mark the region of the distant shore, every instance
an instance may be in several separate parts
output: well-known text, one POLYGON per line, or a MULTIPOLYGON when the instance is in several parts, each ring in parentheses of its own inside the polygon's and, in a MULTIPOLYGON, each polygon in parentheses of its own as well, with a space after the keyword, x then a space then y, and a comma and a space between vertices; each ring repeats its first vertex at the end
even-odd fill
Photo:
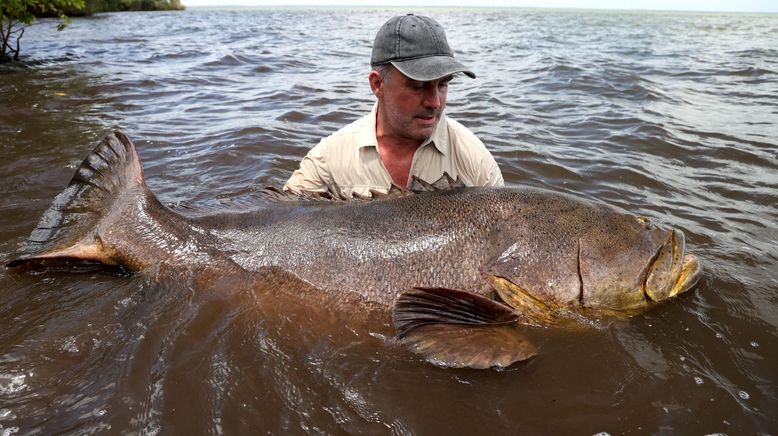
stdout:
MULTIPOLYGON (((65 10, 65 15, 73 17, 78 16, 88 16, 95 13, 108 12, 139 11, 185 10, 186 6, 182 4, 180 0, 85 0, 83 8, 75 9, 65 10)), ((35 15, 40 17, 55 16, 50 14, 43 13, 35 15)))

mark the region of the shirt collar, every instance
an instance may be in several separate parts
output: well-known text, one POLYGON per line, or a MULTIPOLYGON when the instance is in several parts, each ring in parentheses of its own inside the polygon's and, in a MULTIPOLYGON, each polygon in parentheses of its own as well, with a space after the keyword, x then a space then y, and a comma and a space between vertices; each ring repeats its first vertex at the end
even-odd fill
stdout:
MULTIPOLYGON (((431 137, 426 140, 421 144, 420 148, 431 144, 444 156, 448 156, 448 147, 449 141, 446 116, 444 112, 434 129, 431 137)), ((368 122, 364 123, 358 134, 358 141, 359 147, 377 147, 378 143, 376 135, 376 122, 378 103, 376 101, 368 117, 368 122)))

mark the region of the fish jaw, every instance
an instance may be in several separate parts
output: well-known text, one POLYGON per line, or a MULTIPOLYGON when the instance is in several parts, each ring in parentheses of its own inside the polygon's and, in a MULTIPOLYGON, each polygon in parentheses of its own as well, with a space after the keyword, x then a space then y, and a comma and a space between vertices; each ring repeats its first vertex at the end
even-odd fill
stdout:
POLYGON ((702 268, 698 258, 690 254, 685 254, 685 239, 683 233, 677 230, 671 230, 668 239, 659 250, 648 267, 648 272, 642 287, 647 300, 653 302, 659 302, 671 298, 692 288, 698 281, 702 272, 702 268))
POLYGON ((689 254, 686 254, 683 259, 683 266, 674 286, 671 296, 674 296, 692 289, 698 282, 702 275, 703 268, 697 256, 689 254))

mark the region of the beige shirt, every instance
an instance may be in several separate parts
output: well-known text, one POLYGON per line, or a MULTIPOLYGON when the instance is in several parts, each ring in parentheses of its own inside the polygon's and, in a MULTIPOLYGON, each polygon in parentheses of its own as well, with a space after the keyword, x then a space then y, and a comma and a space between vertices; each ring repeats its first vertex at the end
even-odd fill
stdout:
MULTIPOLYGON (((303 191, 325 193, 346 199, 355 196, 372 196, 371 192, 387 193, 392 185, 391 177, 380 159, 376 131, 377 103, 368 115, 350 124, 333 134, 321 140, 302 160, 299 169, 295 171, 283 188, 296 193, 303 191)), ((435 183, 445 172, 455 179, 459 177, 466 186, 500 186, 504 184, 502 174, 493 157, 478 138, 460 123, 448 118, 443 114, 432 135, 417 149, 413 157, 410 173, 429 183, 435 183)))

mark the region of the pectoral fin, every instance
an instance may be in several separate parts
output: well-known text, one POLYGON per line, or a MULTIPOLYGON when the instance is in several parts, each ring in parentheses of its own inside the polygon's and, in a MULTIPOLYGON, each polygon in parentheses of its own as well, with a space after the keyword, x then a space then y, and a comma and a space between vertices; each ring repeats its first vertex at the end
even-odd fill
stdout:
POLYGON ((436 365, 449 367, 482 369, 492 367, 506 367, 518 361, 525 360, 536 354, 536 349, 516 328, 518 314, 508 306, 493 300, 468 292, 442 288, 415 288, 399 297, 392 312, 399 342, 436 365))

